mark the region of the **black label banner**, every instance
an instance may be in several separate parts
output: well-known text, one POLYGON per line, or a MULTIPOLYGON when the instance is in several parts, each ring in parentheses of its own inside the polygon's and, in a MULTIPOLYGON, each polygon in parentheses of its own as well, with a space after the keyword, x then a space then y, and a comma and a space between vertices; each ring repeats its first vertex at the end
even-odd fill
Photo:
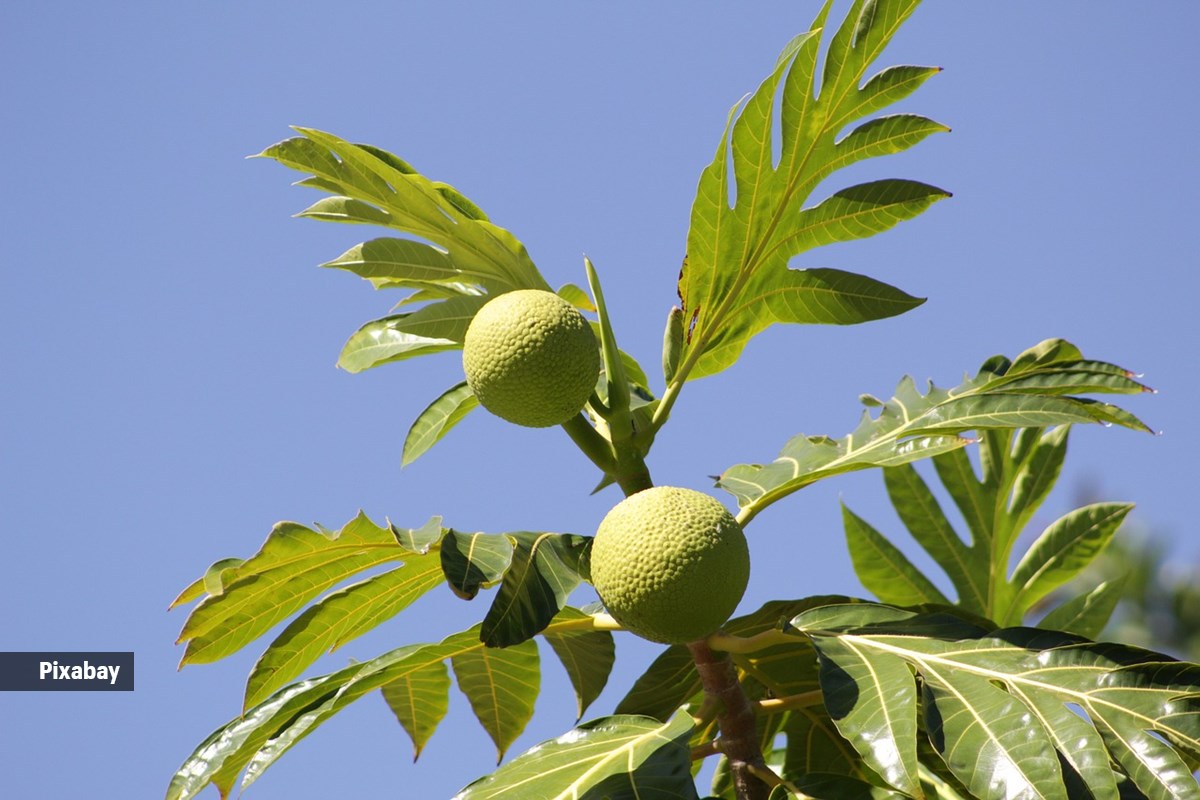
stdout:
POLYGON ((0 652, 0 691, 134 691, 134 652, 0 652))

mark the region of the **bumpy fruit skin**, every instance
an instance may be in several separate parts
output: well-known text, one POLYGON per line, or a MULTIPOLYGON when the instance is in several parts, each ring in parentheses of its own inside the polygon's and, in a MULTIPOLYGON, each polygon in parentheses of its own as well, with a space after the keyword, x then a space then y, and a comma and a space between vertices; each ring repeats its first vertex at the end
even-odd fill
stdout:
POLYGON ((680 644, 702 639, 717 630, 733 613, 747 586, 750 566, 748 546, 740 525, 718 500, 701 492, 675 487, 655 487, 634 494, 615 506, 601 522, 591 549, 591 580, 610 614, 627 629, 644 638, 665 644, 680 644))
POLYGON ((480 403, 491 412, 508 421, 527 427, 547 427, 564 423, 580 412, 595 388, 600 369, 598 343, 587 320, 570 304, 551 292, 540 290, 518 290, 498 295, 479 310, 469 326, 464 339, 463 362, 467 381, 480 403))

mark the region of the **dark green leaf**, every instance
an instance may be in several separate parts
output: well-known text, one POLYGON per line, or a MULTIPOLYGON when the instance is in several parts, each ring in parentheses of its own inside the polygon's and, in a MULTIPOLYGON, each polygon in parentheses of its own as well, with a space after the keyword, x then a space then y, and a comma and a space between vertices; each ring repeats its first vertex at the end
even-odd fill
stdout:
POLYGON ((948 675, 937 664, 923 669, 926 719, 934 744, 954 774, 978 797, 1001 796, 1018 800, 1050 800, 1064 795, 1061 770, 1047 731, 1020 700, 981 677, 960 674, 948 675))
MULTIPOLYGON (((1066 456, 1070 426, 1054 428, 1038 437, 1029 436, 1033 443, 1029 454, 1013 453, 1013 460, 1019 464, 1008 509, 1008 516, 1013 518, 1013 530, 1020 531, 1040 506, 1057 480, 1066 456)), ((1023 429, 1032 433, 1040 429, 1023 429)))
MULTIPOLYGON (((543 631, 543 637, 550 645, 566 670, 577 695, 577 721, 605 687, 615 661, 615 646, 612 634, 608 631, 586 630, 543 631)), ((565 607, 558 615, 557 620, 585 619, 587 614, 565 607)))
POLYGON ((1190 798, 1200 793, 1185 764, 1200 752, 1200 666, 1170 661, 1165 656, 1118 645, 1093 643, 1071 635, 1029 628, 979 629, 944 614, 920 615, 884 606, 859 605, 812 609, 795 617, 792 623, 821 647, 832 637, 846 646, 840 650, 823 649, 823 655, 843 670, 842 680, 851 679, 861 698, 872 698, 875 671, 864 667, 902 659, 918 674, 925 692, 921 705, 932 742, 954 772, 977 797, 1064 797, 1063 772, 1054 750, 1059 747, 1072 784, 1083 783, 1094 798, 1115 797, 1110 761, 1119 763, 1147 796, 1190 798))
POLYGON ((788 713, 785 725, 786 740, 785 757, 782 776, 789 781, 803 780, 804 776, 816 773, 830 773, 863 778, 867 774, 863 760, 851 745, 843 738, 826 710, 820 707, 794 709, 788 713))
POLYGON ((1186 763, 1170 746, 1141 728, 1140 722, 1135 719, 1126 719, 1124 724, 1112 727, 1102 720, 1098 725, 1106 744, 1116 760, 1144 794, 1152 800, 1195 800, 1200 797, 1200 786, 1186 763))
POLYGON ((1090 638, 1097 638, 1107 625, 1122 595, 1125 583, 1124 578, 1103 582, 1090 591, 1066 601, 1045 615, 1038 626, 1071 633, 1090 638))
MULTIPOLYGON (((800 794, 789 795, 784 787, 780 787, 779 797, 784 800, 790 796, 795 797, 810 798, 814 800, 904 800, 904 795, 853 777, 837 774, 825 774, 820 771, 814 771, 796 777, 788 783, 800 794)), ((773 793, 770 800, 777 796, 773 793)))
POLYGON ((860 650, 855 643, 835 636, 812 635, 811 639, 821 657, 820 679, 826 707, 842 736, 851 742, 865 763, 890 785, 909 795, 919 795, 916 736, 917 687, 910 668, 899 658, 860 650))
MULTIPOLYGON (((684 645, 673 645, 665 649, 639 678, 617 706, 617 713, 646 715, 665 721, 679 708, 701 692, 702 686, 689 651, 684 645)), ((817 688, 815 652, 805 643, 798 640, 795 645, 786 644, 752 653, 734 655, 735 664, 780 696, 817 688)), ((731 619, 722 628, 731 635, 747 637, 769 630, 806 609, 837 603, 853 602, 848 598, 837 596, 817 596, 800 600, 768 602, 751 614, 731 619)))
POLYGON ((843 504, 843 522, 853 566, 860 582, 883 602, 896 605, 950 604, 949 600, 893 545, 877 531, 843 504))
POLYGON ((505 534, 513 543, 512 561, 505 573, 496 596, 481 626, 481 640, 490 647, 508 647, 526 640, 540 632, 565 604, 567 597, 581 581, 579 562, 591 538, 570 534, 519 532, 505 534))
MULTIPOLYGON (((946 572, 955 588, 960 606, 975 613, 984 613, 987 606, 987 580, 986 563, 956 533, 932 492, 913 466, 905 465, 883 470, 888 494, 901 520, 911 535, 946 572)), ((934 465, 957 464, 970 471, 970 466, 962 450, 934 458, 934 465)))
POLYGON ((1051 738, 1060 756, 1074 771, 1077 777, 1065 773, 1063 778, 1081 781, 1095 800, 1117 800, 1118 794, 1115 778, 1102 739, 1094 727, 1067 707, 1060 699, 1042 692, 1028 691, 1018 683, 1007 687, 1040 722, 1051 738))
MULTIPOLYGON (((966 451, 957 451, 933 458, 933 467, 966 522, 971 544, 990 542, 994 533, 992 513, 998 499, 997 486, 986 472, 982 480, 977 474, 966 451)), ((980 444, 981 459, 986 465, 989 460, 982 455, 986 449, 986 437, 980 444)), ((973 590, 970 595, 981 601, 986 595, 973 590)), ((986 603, 982 603, 979 608, 986 608, 986 603)))
POLYGON ((615 713, 620 714, 638 714, 665 721, 670 719, 678 709, 703 690, 691 655, 685 646, 674 645, 666 648, 650 665, 616 706, 615 713))
POLYGON ((512 561, 514 544, 507 536, 478 533, 466 533, 450 530, 446 533, 441 549, 441 561, 446 580, 457 595, 468 600, 473 599, 482 587, 490 587, 501 580, 512 561))

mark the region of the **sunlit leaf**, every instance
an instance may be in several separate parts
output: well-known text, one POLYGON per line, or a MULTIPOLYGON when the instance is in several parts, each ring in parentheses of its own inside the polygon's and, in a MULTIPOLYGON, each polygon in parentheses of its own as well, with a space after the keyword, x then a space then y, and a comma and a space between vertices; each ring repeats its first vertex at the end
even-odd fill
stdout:
MULTIPOLYGON (((745 523, 771 503, 820 479, 864 468, 896 466, 956 450, 971 442, 961 435, 969 431, 1105 422, 1148 431, 1143 423, 1117 407, 1063 394, 1069 387, 1059 386, 1053 395, 1009 393, 1006 386, 1032 374, 1055 375, 1069 374, 1077 361, 1054 360, 1075 347, 1059 340, 1047 340, 1011 362, 999 356, 988 360, 976 375, 949 391, 931 385, 922 395, 909 377, 901 382, 894 397, 882 406, 874 417, 867 410, 854 432, 840 439, 802 435, 792 438, 774 462, 767 465, 745 464, 729 468, 720 477, 718 485, 735 495, 741 508, 739 518, 745 523)), ((1080 391, 1095 391, 1090 384, 1077 386, 1080 391)))
POLYGON ((492 224, 479 208, 450 186, 428 180, 399 158, 378 148, 353 144, 333 135, 309 128, 295 128, 300 135, 267 148, 259 155, 313 176, 302 183, 354 200, 377 210, 368 220, 432 242, 445 252, 449 262, 466 275, 496 291, 524 288, 549 288, 538 274, 522 245, 508 232, 492 224))
POLYGON ((821 657, 820 680, 826 708, 842 735, 852 743, 865 763, 894 787, 910 795, 919 794, 916 737, 917 686, 911 671, 902 659, 884 654, 860 651, 856 643, 833 637, 814 635, 810 637, 821 657))
POLYGON ((383 698, 413 742, 415 761, 447 712, 449 703, 448 695, 451 682, 449 671, 444 663, 440 661, 416 670, 382 686, 381 691, 383 698))
POLYGON ((321 266, 346 270, 377 285, 402 285, 409 281, 420 283, 459 282, 471 277, 455 267, 446 252, 426 244, 406 239, 380 238, 356 245, 337 258, 321 266))
POLYGON ((540 661, 536 642, 526 641, 506 648, 472 648, 453 655, 450 660, 459 688, 467 698, 477 718, 497 747, 497 763, 511 744, 524 729, 531 717, 540 686, 540 661))
POLYGON ((692 210, 686 259, 679 286, 684 315, 683 381, 717 373, 732 364, 751 337, 774 322, 847 324, 892 316, 913 308, 922 301, 872 279, 839 271, 789 269, 791 258, 823 244, 871 236, 915 216, 949 193, 934 187, 903 180, 878 181, 838 191, 824 201, 804 207, 815 188, 834 171, 866 158, 898 152, 947 127, 913 114, 870 120, 838 139, 849 126, 910 93, 937 69, 918 67, 892 68, 867 81, 869 67, 916 4, 916 0, 880 0, 853 5, 844 26, 828 40, 825 75, 818 78, 817 65, 828 4, 821 12, 811 32, 793 40, 781 56, 774 71, 745 102, 734 108, 712 163, 703 170, 692 210), (772 140, 781 141, 779 153, 773 153, 772 140))
POLYGON ((225 573, 223 592, 205 597, 186 620, 178 641, 188 643, 181 664, 212 662, 237 651, 298 610, 323 591, 363 570, 393 561, 403 561, 412 554, 399 545, 391 529, 376 526, 362 513, 337 532, 316 531, 293 522, 283 522, 276 525, 256 555, 225 573))
POLYGON ((522 245, 510 232, 493 224, 482 210, 453 187, 427 179, 402 159, 380 148, 348 142, 330 134, 309 128, 295 128, 300 135, 270 146, 259 155, 309 175, 298 184, 331 194, 303 210, 300 216, 329 221, 377 225, 394 229, 415 238, 378 238, 359 244, 325 265, 349 271, 371 281, 377 288, 413 291, 398 304, 419 300, 430 303, 415 314, 396 315, 364 325, 345 346, 338 364, 352 373, 390 362, 456 348, 471 317, 488 298, 513 289, 549 289, 522 245))
POLYGON ((591 299, 585 290, 574 284, 567 283, 560 287, 556 293, 562 298, 581 311, 588 312, 594 312, 597 310, 591 299))
MULTIPOLYGON (((191 800, 211 784, 227 795, 243 772, 242 787, 251 784, 284 753, 355 700, 376 689, 407 685, 412 692, 410 730, 418 749, 440 719, 439 708, 445 707, 448 682, 431 677, 448 660, 458 659, 467 683, 463 690, 475 695, 485 716, 512 713, 512 719, 498 727, 502 738, 510 735, 536 693, 536 649, 529 655, 534 643, 504 650, 489 649, 479 641, 478 625, 434 644, 408 645, 329 674, 290 684, 217 730, 196 748, 172 778, 166 800, 191 800), (509 661, 499 654, 512 651, 509 661), (497 700, 480 699, 492 694, 497 700)), ((572 611, 550 624, 546 633, 594 631, 591 616, 572 611)))
POLYGON ((408 332, 402 329, 405 322, 413 314, 407 313, 386 317, 366 323, 355 332, 345 344, 338 359, 338 366, 353 374, 383 364, 423 355, 460 349, 462 343, 448 338, 431 338, 408 332))
POLYGON ((478 401, 470 387, 463 381, 442 394, 422 412, 414 422, 405 440, 402 458, 402 466, 407 466, 427 451, 442 438, 469 413, 478 406, 478 401))
POLYGON ((1133 508, 1132 504, 1112 503, 1096 503, 1074 510, 1051 524, 1032 545, 1014 569, 1010 580, 1016 592, 1011 602, 1013 609, 1011 616, 1017 617, 1056 588, 1079 574, 1108 543, 1126 516, 1133 508))
POLYGON ((692 726, 691 718, 681 712, 664 723, 646 717, 628 716, 606 717, 586 723, 555 739, 541 743, 490 775, 475 781, 454 796, 454 800, 485 800, 522 797, 549 800, 580 800, 584 798, 606 798, 610 800, 696 800, 697 796, 691 776, 688 740, 692 726))
POLYGON ((255 664, 247 683, 244 705, 247 709, 257 704, 273 691, 298 676, 320 656, 337 648, 399 613, 426 592, 444 582, 439 554, 432 552, 424 555, 406 554, 402 566, 352 585, 329 595, 312 605, 293 621, 274 639, 255 664))
POLYGON ((936 665, 922 670, 926 724, 935 747, 951 769, 976 797, 997 796, 1025 799, 1059 797, 1064 795, 1061 770, 1048 733, 1020 700, 981 677, 967 674, 948 675, 936 665))

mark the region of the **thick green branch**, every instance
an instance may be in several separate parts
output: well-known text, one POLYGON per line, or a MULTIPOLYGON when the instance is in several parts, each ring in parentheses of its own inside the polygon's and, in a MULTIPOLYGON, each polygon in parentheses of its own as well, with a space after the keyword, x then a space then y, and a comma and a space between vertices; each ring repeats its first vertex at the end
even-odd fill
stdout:
POLYGON ((616 460, 610 443, 592 426, 584 415, 581 413, 561 425, 583 453, 605 474, 614 474, 616 467, 616 460))

